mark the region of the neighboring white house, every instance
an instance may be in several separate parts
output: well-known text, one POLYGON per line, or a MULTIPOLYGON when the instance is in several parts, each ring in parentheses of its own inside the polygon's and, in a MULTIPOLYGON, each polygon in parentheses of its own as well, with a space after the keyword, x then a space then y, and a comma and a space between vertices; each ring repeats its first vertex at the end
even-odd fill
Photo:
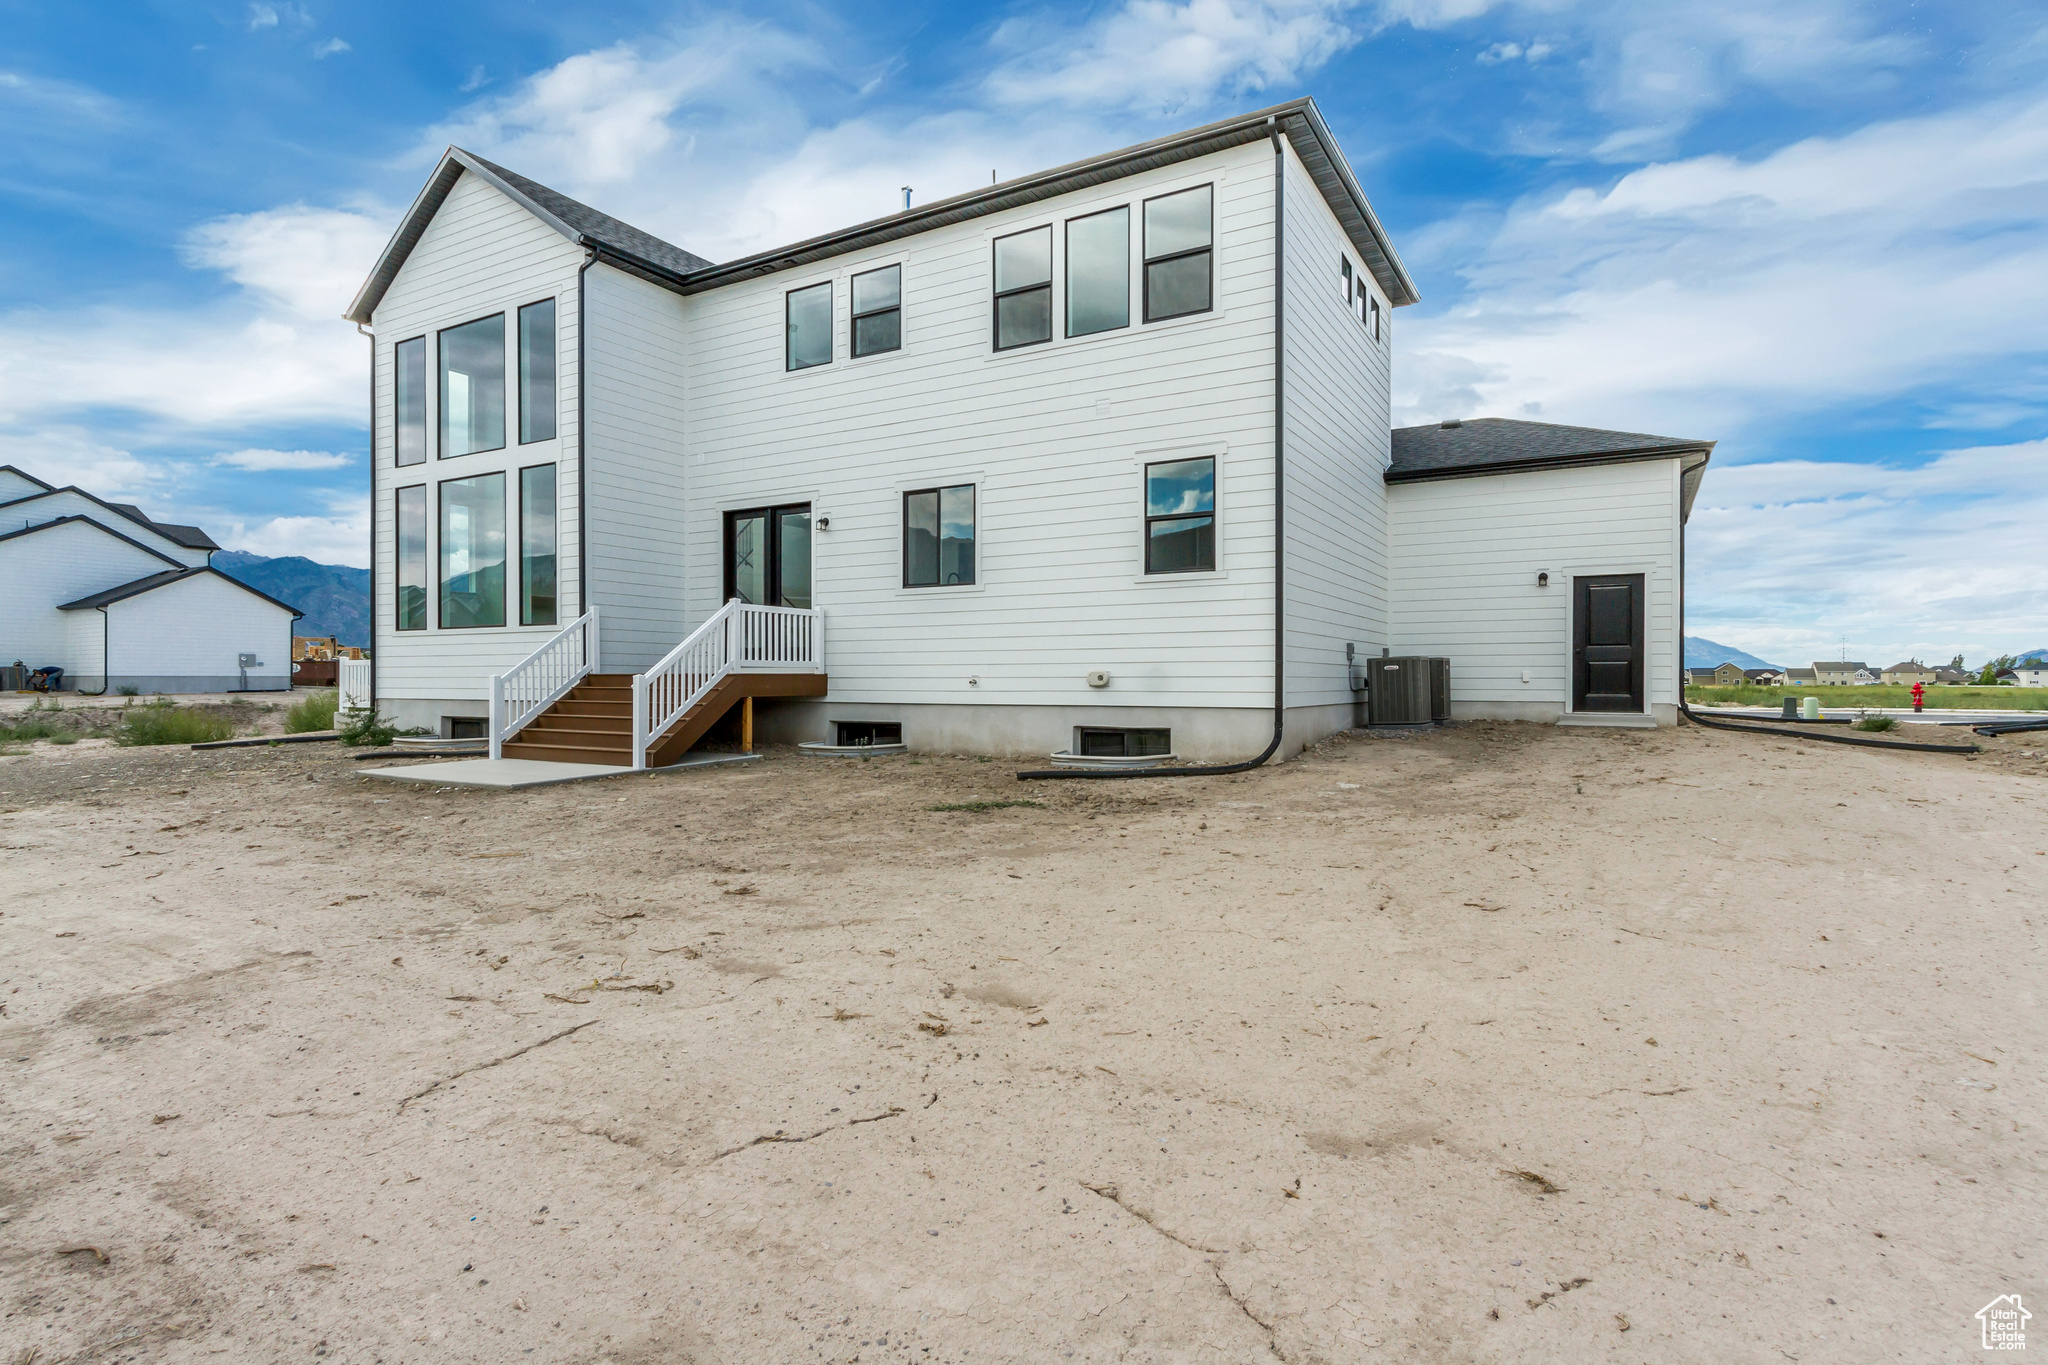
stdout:
POLYGON ((728 665, 814 677, 762 710, 763 734, 792 741, 899 732, 910 748, 1012 753, 1172 751, 1206 761, 1289 753, 1360 719, 1352 661, 1388 651, 1449 656, 1453 715, 1671 722, 1679 696, 1681 534, 1711 443, 1496 419, 1391 430, 1392 312, 1418 295, 1313 102, 1302 99, 717 266, 458 148, 447 151, 347 315, 373 331, 375 705, 398 722, 466 732, 490 715, 497 674, 501 738, 536 716, 597 749, 604 725, 630 728, 645 755, 663 726, 738 699, 713 687, 728 665))
POLYGON ((2017 685, 2025 687, 2048 687, 2048 658, 2036 658, 2022 661, 2015 665, 2012 671, 2017 685))
POLYGON ((105 502, 74 487, 56 488, 10 466, 0 466, 0 645, 0 662, 20 661, 26 669, 62 668, 64 688, 90 695, 130 689, 143 694, 289 689, 291 624, 301 613, 209 567, 215 543, 199 528, 155 522, 132 505, 105 502))

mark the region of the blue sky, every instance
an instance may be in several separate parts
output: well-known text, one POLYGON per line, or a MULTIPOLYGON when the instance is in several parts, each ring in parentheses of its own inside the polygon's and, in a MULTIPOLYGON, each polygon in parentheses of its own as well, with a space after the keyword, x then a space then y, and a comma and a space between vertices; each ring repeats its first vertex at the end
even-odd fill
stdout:
POLYGON ((1512 415, 1721 441, 1689 531, 1689 628, 1784 663, 1848 652, 1878 663, 2048 644, 2048 12, 2032 6, 1739 0, 1683 5, 1555 0, 1127 0, 1087 7, 947 3, 718 5, 163 3, 144 5, 0 5, 0 458, 206 527, 237 549, 365 562, 365 342, 338 315, 444 144, 458 142, 716 260, 891 211, 907 182, 924 200, 1301 94, 1315 95, 1421 287, 1425 302, 1395 315, 1397 422, 1512 415))

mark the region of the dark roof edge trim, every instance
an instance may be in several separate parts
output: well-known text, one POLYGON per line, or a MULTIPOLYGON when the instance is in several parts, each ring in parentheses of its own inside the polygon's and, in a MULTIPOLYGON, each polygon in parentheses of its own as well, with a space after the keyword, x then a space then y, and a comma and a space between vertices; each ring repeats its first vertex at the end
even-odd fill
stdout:
POLYGON ((13 465, 0 465, 0 473, 11 473, 41 487, 45 491, 54 491, 54 486, 40 479, 13 465))
POLYGON ((1704 465, 1710 457, 1715 442, 1702 442, 1695 444, 1637 448, 1494 464, 1402 471, 1387 470, 1383 476, 1386 483, 1401 483, 1541 471, 1584 466, 1637 461, 1656 458, 1675 458, 1696 454, 1702 457, 1697 463, 1687 466, 1687 471, 1704 465))
POLYGON ((190 566, 182 570, 152 575, 58 606, 57 610, 80 610, 106 606, 202 575, 213 575, 244 591, 291 613, 294 620, 303 618, 306 613, 222 571, 209 566, 190 566))
POLYGON ((34 524, 12 532, 0 534, 0 542, 37 533, 63 525, 81 522, 93 527, 110 536, 180 569, 189 567, 172 557, 164 554, 83 514, 72 514, 46 522, 34 524))
MULTIPOLYGON (((164 527, 147 519, 125 512, 119 507, 76 485, 68 485, 13 500, 0 506, 15 506, 63 493, 74 493, 105 509, 124 522, 140 526, 181 549, 211 552, 208 547, 186 544, 167 532, 164 527)), ((212 549, 221 548, 213 544, 212 549)))

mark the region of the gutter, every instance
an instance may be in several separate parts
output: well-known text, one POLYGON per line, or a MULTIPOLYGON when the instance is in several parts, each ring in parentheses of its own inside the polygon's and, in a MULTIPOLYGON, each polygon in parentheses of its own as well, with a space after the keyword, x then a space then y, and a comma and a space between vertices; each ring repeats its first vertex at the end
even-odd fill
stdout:
POLYGON ((1275 156, 1274 351, 1273 357, 1274 391, 1273 430, 1274 455, 1273 608, 1274 613, 1273 706, 1273 732, 1265 749, 1254 758, 1230 764, 1150 769, 1073 769, 1022 771, 1016 777, 1021 780, 1147 779, 1218 776, 1247 771, 1267 763, 1283 742, 1286 712, 1285 674, 1286 602, 1284 589, 1285 523, 1284 481, 1285 453, 1285 193, 1286 160, 1278 114, 1267 119, 1275 156))
POLYGON ((105 606, 96 608, 102 618, 103 659, 102 674, 102 686, 97 693, 76 692, 80 696, 105 696, 111 684, 110 671, 110 641, 111 621, 105 606))
MULTIPOLYGON (((577 388, 578 462, 577 467, 578 525, 577 568, 579 618, 590 610, 588 579, 587 502, 587 397, 588 392, 587 351, 587 271, 604 255, 601 246, 579 235, 575 240, 590 252, 577 271, 577 388)), ((594 673, 600 660, 593 659, 588 661, 594 673)))
MULTIPOLYGON (((377 521, 378 517, 376 425, 377 417, 377 390, 375 380, 376 350, 376 334, 358 322, 355 327, 370 343, 369 388, 369 457, 371 472, 371 515, 369 519, 369 606, 371 679, 368 699, 368 711, 373 716, 376 711, 377 685, 377 616, 378 612, 377 567, 377 521)), ((397 551, 396 528, 394 523, 394 559, 397 551)))

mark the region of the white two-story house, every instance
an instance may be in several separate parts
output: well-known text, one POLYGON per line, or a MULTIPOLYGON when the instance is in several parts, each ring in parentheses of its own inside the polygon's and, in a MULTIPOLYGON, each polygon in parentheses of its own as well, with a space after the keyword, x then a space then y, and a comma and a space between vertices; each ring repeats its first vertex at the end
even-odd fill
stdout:
POLYGON ((1175 754, 1209 762, 1287 754, 1359 719, 1353 660, 1391 652, 1449 657, 1454 715, 1668 722, 1679 698, 1681 527, 1712 443, 1523 422, 1477 421, 1392 431, 1389 394, 1394 312, 1418 295, 1313 102, 1302 100, 1011 181, 736 261, 715 265, 458 148, 446 153, 347 315, 373 335, 375 706, 395 720, 458 735, 491 729, 506 755, 670 762, 721 713, 744 702, 769 740, 900 740, 912 748, 991 753, 1175 754))

